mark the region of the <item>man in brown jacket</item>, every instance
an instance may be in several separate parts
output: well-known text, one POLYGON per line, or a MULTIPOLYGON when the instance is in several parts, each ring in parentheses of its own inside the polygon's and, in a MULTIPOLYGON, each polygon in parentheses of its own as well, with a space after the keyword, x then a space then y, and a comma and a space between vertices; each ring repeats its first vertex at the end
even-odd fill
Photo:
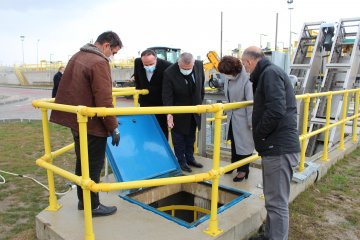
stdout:
MULTIPOLYGON (((116 33, 109 31, 98 36, 95 44, 87 44, 80 49, 69 61, 59 86, 55 102, 59 104, 74 105, 76 106, 81 105, 91 107, 104 107, 113 108, 112 99, 112 87, 111 70, 109 64, 109 58, 118 52, 122 47, 122 42, 116 33)), ((120 134, 118 130, 118 124, 115 116, 107 117, 95 117, 89 118, 87 123, 88 141, 89 170, 90 178, 97 183, 100 181, 100 174, 104 164, 106 142, 109 135, 112 135, 112 144, 118 146, 120 139, 120 134)), ((76 162, 76 167, 75 171, 76 175, 81 176, 80 146, 79 141, 79 134, 77 118, 76 114, 53 110, 51 114, 50 121, 70 128, 75 142, 76 162)), ((101 204, 98 193, 91 192, 92 216, 104 216, 114 214, 117 209, 115 206, 108 207, 101 204)), ((77 186, 78 204, 78 210, 83 210, 83 194, 81 186, 77 186)))

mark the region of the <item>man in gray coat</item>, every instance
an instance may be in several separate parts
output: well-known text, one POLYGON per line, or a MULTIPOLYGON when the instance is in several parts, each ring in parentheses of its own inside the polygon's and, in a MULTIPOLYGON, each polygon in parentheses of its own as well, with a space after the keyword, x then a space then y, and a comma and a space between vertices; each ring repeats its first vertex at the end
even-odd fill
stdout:
POLYGON ((263 190, 265 197, 265 205, 267 212, 264 234, 250 239, 288 240, 289 215, 288 205, 290 189, 290 184, 293 174, 293 168, 298 165, 300 148, 299 137, 297 126, 297 114, 296 101, 293 88, 290 80, 287 74, 281 69, 264 56, 264 54, 260 48, 253 46, 246 49, 242 56, 242 61, 247 71, 251 74, 249 79, 253 82, 254 100, 252 120, 253 128, 253 135, 255 147, 262 159, 263 181, 263 190))

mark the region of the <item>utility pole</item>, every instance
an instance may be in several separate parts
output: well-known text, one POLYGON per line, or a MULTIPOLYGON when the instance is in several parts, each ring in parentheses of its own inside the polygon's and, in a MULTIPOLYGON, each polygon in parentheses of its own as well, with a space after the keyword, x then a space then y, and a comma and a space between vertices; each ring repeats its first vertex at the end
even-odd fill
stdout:
POLYGON ((51 59, 54 54, 50 53, 49 67, 49 73, 50 83, 52 81, 51 70, 51 63, 52 65, 51 59))
POLYGON ((25 64, 24 57, 24 42, 25 36, 23 35, 21 36, 20 37, 22 44, 22 64, 24 65, 25 64))
POLYGON ((39 68, 39 64, 38 55, 38 47, 40 39, 37 39, 37 68, 39 68))
POLYGON ((278 13, 276 13, 276 23, 275 38, 275 51, 279 50, 278 49, 278 44, 277 46, 278 40, 277 42, 278 32, 278 13))
POLYGON ((291 11, 293 8, 293 0, 287 0, 289 12, 290 21, 289 22, 290 26, 289 24, 289 43, 288 52, 289 60, 289 64, 291 64, 291 59, 292 43, 292 24, 291 11))
POLYGON ((221 29, 220 44, 220 58, 222 58, 222 50, 223 46, 222 48, 223 38, 223 12, 221 12, 221 29))

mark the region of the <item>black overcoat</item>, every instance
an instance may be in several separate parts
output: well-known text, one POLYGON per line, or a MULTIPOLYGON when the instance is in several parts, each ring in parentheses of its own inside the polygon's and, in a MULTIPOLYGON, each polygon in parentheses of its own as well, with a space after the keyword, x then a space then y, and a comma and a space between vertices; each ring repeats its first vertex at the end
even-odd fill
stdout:
MULTIPOLYGON (((201 105, 203 101, 204 97, 204 86, 205 76, 202 61, 196 60, 194 64, 192 76, 195 81, 195 86, 192 90, 188 86, 189 83, 181 73, 179 67, 178 63, 175 63, 166 69, 164 73, 163 88, 162 97, 164 106, 190 106, 201 105)), ((201 118, 199 114, 177 114, 173 114, 174 118, 174 126, 173 130, 181 134, 189 134, 190 132, 192 115, 194 116, 198 129, 200 129, 201 123, 201 118)))
POLYGON ((158 58, 157 61, 156 68, 151 78, 150 82, 148 81, 144 67, 143 62, 142 64, 141 58, 135 58, 134 74, 135 84, 136 89, 148 89, 150 94, 144 95, 140 95, 139 100, 140 106, 144 107, 149 106, 163 106, 162 97, 162 91, 163 73, 165 69, 171 65, 171 63, 165 60, 158 58))

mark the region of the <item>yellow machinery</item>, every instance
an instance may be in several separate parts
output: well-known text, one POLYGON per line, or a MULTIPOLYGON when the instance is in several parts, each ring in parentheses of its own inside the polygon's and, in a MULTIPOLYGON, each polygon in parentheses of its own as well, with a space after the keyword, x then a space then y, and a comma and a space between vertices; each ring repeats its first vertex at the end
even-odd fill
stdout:
POLYGON ((218 71, 218 66, 220 59, 218 55, 215 51, 210 51, 209 53, 208 51, 207 57, 209 61, 208 63, 204 63, 204 69, 205 71, 209 71, 215 68, 216 71, 218 71))
POLYGON ((210 88, 221 90, 223 89, 223 82, 218 71, 218 65, 220 61, 220 59, 218 55, 215 51, 209 51, 207 55, 207 57, 209 61, 208 63, 204 63, 204 69, 206 78, 207 76, 208 83, 210 88))

